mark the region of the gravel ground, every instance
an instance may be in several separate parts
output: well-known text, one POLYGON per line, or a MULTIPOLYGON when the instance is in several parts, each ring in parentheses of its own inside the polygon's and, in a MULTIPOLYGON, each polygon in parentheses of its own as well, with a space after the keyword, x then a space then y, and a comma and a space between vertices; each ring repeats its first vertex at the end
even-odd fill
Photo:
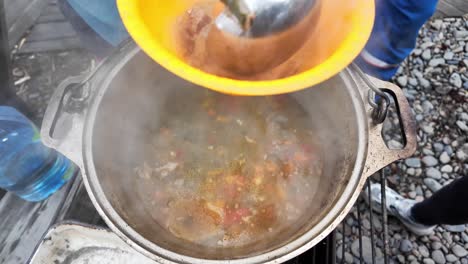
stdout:
MULTIPOLYGON (((429 197, 436 191, 453 180, 468 174, 468 16, 464 18, 451 18, 431 20, 420 32, 417 47, 403 64, 394 80, 404 91, 413 109, 418 125, 418 150, 412 158, 393 164, 388 169, 388 185, 405 197, 420 200, 429 197)), ((389 228, 390 263, 441 263, 468 263, 468 226, 453 228, 438 226, 432 236, 416 237, 407 231, 397 220, 389 217, 389 228)), ((357 212, 355 207, 345 221, 345 263, 359 263, 359 249, 357 212)), ((365 263, 371 263, 371 251, 369 209, 362 201, 359 205, 362 210, 361 226, 363 234, 363 256, 365 263)), ((398 121, 393 113, 384 126, 384 134, 390 146, 401 147, 401 138, 395 125, 398 121)), ((373 217, 374 228, 378 231, 375 238, 377 246, 376 253, 377 259, 376 263, 383 263, 382 254, 382 223, 379 215, 373 217)), ((341 260, 343 237, 340 230, 337 235, 337 258, 341 260)))

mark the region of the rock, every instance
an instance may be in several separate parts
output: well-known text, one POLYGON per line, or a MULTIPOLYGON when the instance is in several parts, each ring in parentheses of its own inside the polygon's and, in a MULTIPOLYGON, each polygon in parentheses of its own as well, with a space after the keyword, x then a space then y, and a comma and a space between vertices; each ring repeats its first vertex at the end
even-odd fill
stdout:
POLYGON ((413 168, 408 168, 406 171, 407 174, 413 176, 416 174, 416 170, 413 168))
POLYGON ((431 246, 433 250, 438 250, 442 248, 442 243, 438 242, 440 241, 435 241, 433 242, 432 242, 431 246))
MULTIPOLYGON (((405 75, 401 75, 403 76, 399 76, 397 79, 397 83, 402 87, 406 86, 408 83, 408 77, 405 75)), ((461 82, 461 79, 460 80, 461 82)))
POLYGON ((441 168, 441 172, 450 173, 454 172, 453 171, 453 167, 450 165, 445 165, 441 168))
POLYGON ((446 241, 446 245, 449 246, 451 245, 453 241, 452 239, 452 235, 448 232, 444 232, 442 235, 443 239, 446 241))
POLYGON ((446 258, 447 262, 452 263, 458 260, 458 259, 455 255, 451 254, 447 254, 449 255, 446 255, 446 258))
POLYGON ((408 193, 408 197, 412 199, 415 199, 417 195, 416 192, 412 191, 408 193))
POLYGON ((466 153, 466 152, 462 150, 458 150, 456 153, 456 157, 461 161, 464 161, 468 159, 468 153, 466 153))
POLYGON ((443 95, 447 95, 452 89, 452 87, 448 85, 444 85, 446 84, 438 86, 437 85, 436 89, 435 89, 438 94, 443 95))
POLYGON ((420 168, 421 166, 421 160, 418 158, 408 158, 410 159, 406 159, 405 162, 406 166, 416 168, 420 168))
POLYGON ((427 41, 423 43, 420 47, 421 49, 426 50, 426 49, 435 45, 434 43, 430 41, 427 41))
POLYGON ((437 19, 435 20, 430 23, 431 27, 437 30, 440 30, 443 24, 443 21, 441 19, 437 19))
POLYGON ((345 253, 345 257, 344 255, 345 261, 345 263, 353 263, 354 258, 353 257, 350 253, 346 252, 345 253))
POLYGON ((431 150, 426 148, 425 147, 422 151, 423 154, 433 156, 436 154, 431 150))
POLYGON ((434 143, 433 145, 434 151, 436 151, 438 153, 442 152, 444 149, 444 145, 441 143, 434 143))
POLYGON ((395 140, 393 140, 393 139, 388 142, 388 147, 391 149, 402 149, 403 147, 403 145, 399 142, 395 140))
MULTIPOLYGON (((429 62, 429 66, 434 67, 444 64, 445 64, 445 59, 441 58, 434 58, 436 59, 431 59, 429 62)), ((424 57, 424 52, 423 55, 424 57)))
POLYGON ((413 50, 413 54, 416 56, 420 56, 422 54, 422 50, 418 48, 416 48, 413 50))
POLYGON ((422 124, 421 127, 422 130, 429 135, 433 135, 434 133, 434 127, 432 125, 428 124, 422 124))
POLYGON ((425 50, 424 50, 421 56, 424 60, 430 60, 431 58, 431 50, 427 49, 425 50))
POLYGON ((422 162, 423 162, 425 166, 430 167, 436 166, 438 164, 438 160, 432 156, 425 156, 424 158, 423 156, 422 162))
POLYGON ((408 81, 409 85, 416 87, 418 84, 418 80, 415 78, 409 78, 408 81))
POLYGON ((442 175, 440 171, 435 168, 430 168, 426 169, 426 176, 432 178, 436 180, 440 180, 442 177, 442 175))
POLYGON ((460 120, 456 122, 456 125, 463 131, 468 132, 468 127, 464 121, 460 121, 460 120))
POLYGON ((432 255, 432 261, 433 259, 435 263, 440 264, 445 264, 446 262, 446 260, 443 253, 439 250, 436 250, 432 252, 431 257, 432 255))
POLYGON ((439 159, 442 164, 446 164, 450 162, 450 157, 447 152, 443 152, 440 156, 439 159))
POLYGON ((400 251, 403 253, 408 253, 412 251, 413 247, 412 242, 406 239, 402 241, 401 240, 400 247, 400 251))
POLYGON ((424 181, 424 183, 432 192, 436 192, 442 188, 442 185, 435 180, 431 178, 426 178, 422 181, 424 181))
POLYGON ((432 109, 433 111, 434 107, 433 104, 429 101, 424 101, 422 104, 422 106, 424 113, 429 113, 432 109))
POLYGON ((454 233, 460 233, 464 232, 465 228, 465 225, 443 225, 444 228, 448 231, 454 233))
POLYGON ((427 79, 423 78, 419 78, 419 82, 420 84, 423 88, 427 89, 431 87, 431 84, 427 79))
POLYGON ((423 263, 426 264, 435 264, 435 263, 432 259, 426 258, 424 260, 423 258, 423 263))
POLYGON ((453 254, 460 258, 464 257, 468 255, 468 251, 466 249, 461 246, 457 244, 453 246, 451 250, 452 250, 453 254))
POLYGON ((467 245, 468 243, 468 234, 466 232, 462 232, 464 233, 461 233, 461 236, 463 240, 467 245))
MULTIPOLYGON (((370 238, 366 236, 362 236, 362 246, 363 258, 366 263, 371 263, 372 261, 372 246, 370 238)), ((355 239, 351 245, 351 250, 353 254, 356 258, 360 256, 359 243, 359 239, 355 239)), ((382 254, 381 250, 377 247, 376 249, 375 247, 376 252, 376 256, 378 256, 382 254)))
POLYGON ((447 60, 452 60, 454 56, 454 53, 450 51, 447 51, 444 55, 444 59, 447 60))
POLYGON ((454 73, 450 76, 449 81, 452 85, 453 85, 458 88, 461 88, 462 86, 462 82, 460 74, 456 73, 454 73))
POLYGON ((429 251, 425 245, 422 245, 418 247, 418 252, 420 253, 422 257, 426 258, 430 256, 430 255, 429 251))
POLYGON ((466 37, 468 37, 468 31, 464 30, 465 31, 455 31, 454 36, 454 37, 458 39, 462 39, 466 37))

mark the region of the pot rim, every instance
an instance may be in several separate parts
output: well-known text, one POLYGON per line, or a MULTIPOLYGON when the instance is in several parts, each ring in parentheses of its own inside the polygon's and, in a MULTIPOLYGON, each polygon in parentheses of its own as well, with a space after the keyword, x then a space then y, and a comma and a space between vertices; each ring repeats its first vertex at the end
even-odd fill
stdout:
POLYGON ((99 182, 94 163, 92 147, 94 125, 99 106, 114 77, 118 74, 128 61, 141 51, 136 46, 123 56, 116 56, 116 66, 98 83, 100 87, 90 104, 85 120, 82 145, 83 152, 83 179, 91 199, 97 210, 111 230, 127 243, 140 252, 156 261, 163 263, 169 263, 173 261, 179 263, 202 264, 210 264, 227 263, 236 264, 259 263, 281 263, 301 254, 317 244, 336 228, 345 217, 357 199, 367 179, 363 173, 368 147, 369 131, 366 113, 360 90, 367 86, 356 82, 356 76, 348 68, 339 73, 346 84, 355 111, 358 131, 357 136, 358 143, 356 161, 350 178, 344 190, 329 212, 313 227, 306 232, 284 246, 253 256, 230 260, 217 260, 196 258, 176 253, 161 247, 151 242, 138 233, 123 220, 113 207, 107 198, 99 182))

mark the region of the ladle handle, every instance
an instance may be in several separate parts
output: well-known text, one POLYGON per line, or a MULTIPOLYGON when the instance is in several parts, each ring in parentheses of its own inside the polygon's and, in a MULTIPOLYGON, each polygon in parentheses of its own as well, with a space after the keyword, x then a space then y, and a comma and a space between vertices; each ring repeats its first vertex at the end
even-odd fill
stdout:
POLYGON ((376 125, 369 119, 369 133, 368 152, 363 174, 368 177, 388 165, 398 160, 410 157, 413 155, 416 150, 417 144, 416 123, 408 101, 401 89, 401 88, 392 83, 383 81, 372 77, 367 77, 374 83, 376 87, 382 88, 385 92, 392 96, 395 102, 396 109, 400 122, 401 131, 404 141, 404 147, 401 149, 389 149, 385 143, 382 134, 382 124, 376 125))
POLYGON ((45 113, 41 129, 41 134, 42 140, 45 145, 58 151, 74 162, 78 166, 83 170, 83 161, 81 149, 86 108, 86 103, 90 95, 89 86, 85 81, 87 76, 75 76, 65 79, 57 88, 52 97, 45 113))

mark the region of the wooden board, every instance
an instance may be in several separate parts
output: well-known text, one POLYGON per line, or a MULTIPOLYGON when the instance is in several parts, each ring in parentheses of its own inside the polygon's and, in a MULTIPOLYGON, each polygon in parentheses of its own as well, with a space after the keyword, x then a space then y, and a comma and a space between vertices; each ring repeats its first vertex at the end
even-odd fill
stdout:
POLYGON ((468 1, 466 0, 439 0, 437 10, 434 16, 437 17, 457 17, 462 16, 466 14, 468 14, 468 1))
POLYGON ((40 15, 42 10, 47 4, 47 0, 0 0, 0 1, 4 1, 6 12, 5 16, 6 16, 8 31, 9 42, 9 46, 12 47, 16 44, 30 27, 34 24, 36 20, 40 15))
POLYGON ((47 200, 39 203, 26 202, 8 192, 0 202, 0 224, 1 228, 0 237, 0 263, 5 264, 9 264, 26 263, 31 256, 44 235, 48 230, 50 226, 54 224, 56 219, 62 210, 65 201, 77 177, 77 176, 68 183, 56 193, 47 200))

